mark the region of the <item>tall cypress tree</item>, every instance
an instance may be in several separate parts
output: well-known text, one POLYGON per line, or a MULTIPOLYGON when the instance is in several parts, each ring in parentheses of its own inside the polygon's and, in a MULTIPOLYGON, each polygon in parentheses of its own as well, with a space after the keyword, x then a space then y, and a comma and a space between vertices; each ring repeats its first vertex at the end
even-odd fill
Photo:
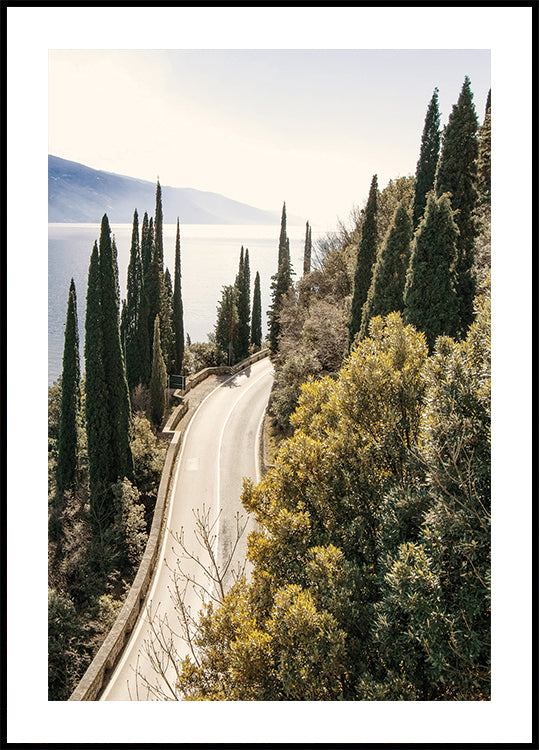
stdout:
POLYGON ((404 292, 404 314, 405 322, 414 326, 425 334, 429 348, 432 352, 437 337, 441 335, 456 336, 458 329, 459 318, 456 285, 457 238, 458 230, 455 222, 450 200, 448 195, 443 195, 437 200, 432 193, 428 198, 424 217, 417 230, 412 244, 410 262, 404 292))
POLYGON ((412 221, 403 201, 396 210, 392 224, 378 253, 377 259, 369 292, 363 310, 361 333, 362 338, 367 335, 369 321, 376 316, 384 316, 394 311, 403 311, 404 306, 403 297, 405 281, 410 258, 410 249, 413 231, 412 221))
POLYGON ((183 307, 181 277, 181 261, 180 238, 180 226, 178 217, 177 222, 177 226, 175 250, 175 268, 174 281, 173 304, 173 325, 175 349, 174 352, 174 364, 175 372, 180 374, 182 369, 185 345, 184 336, 183 307))
POLYGON ((257 347, 260 347, 262 342, 262 322, 261 297, 260 276, 258 271, 257 271, 254 284, 253 300, 251 330, 251 344, 257 347))
POLYGON ((236 354, 238 361, 247 357, 249 353, 250 331, 250 319, 251 315, 250 302, 250 274, 249 251, 241 246, 239 268, 235 285, 238 291, 237 305, 238 315, 237 347, 236 354))
POLYGON ((119 325, 119 300, 116 247, 111 238, 108 219, 106 213, 102 219, 99 249, 99 264, 101 291, 102 332, 104 369, 108 388, 108 417, 112 432, 111 451, 111 472, 115 479, 133 478, 134 468, 129 439, 131 416, 131 411, 129 393, 121 347, 119 325))
POLYGON ((150 223, 147 211, 144 214, 141 232, 141 259, 143 279, 146 283, 149 276, 152 254, 152 238, 150 230, 150 223))
POLYGON ((219 347, 227 356, 227 362, 231 365, 238 361, 236 350, 237 334, 239 319, 237 308, 238 288, 234 285, 229 285, 222 288, 222 296, 217 311, 217 321, 215 329, 215 336, 216 342, 219 347))
POLYGON ((377 254, 378 239, 377 218, 377 208, 378 194, 377 175, 373 175, 363 221, 361 239, 358 246, 351 311, 349 326, 349 347, 353 344, 355 335, 360 332, 363 306, 366 301, 372 278, 373 269, 377 254))
POLYGON ((311 269, 312 238, 311 229, 308 221, 306 224, 306 231, 304 252, 303 275, 305 276, 309 274, 311 269))
POLYGON ((474 247, 478 229, 473 215, 478 201, 477 182, 477 166, 478 146, 477 133, 478 123, 469 78, 466 76, 457 104, 453 106, 444 134, 442 148, 437 170, 435 186, 437 197, 449 192, 459 234, 457 241, 457 293, 459 301, 459 314, 460 318, 459 333, 464 334, 473 320, 473 304, 476 286, 474 268, 474 247))
POLYGON ((416 175, 413 211, 413 223, 414 229, 418 226, 424 212, 427 194, 434 186, 440 150, 441 135, 440 128, 440 115, 438 103, 438 89, 435 88, 427 111, 422 138, 420 154, 416 169, 416 175))
POLYGON ((138 337, 140 342, 141 360, 140 364, 141 382, 144 386, 148 386, 151 374, 151 357, 152 353, 151 346, 150 313, 150 308, 149 297, 151 286, 151 271, 152 249, 153 240, 150 222, 147 212, 144 213, 141 231, 140 249, 141 253, 141 267, 142 283, 140 304, 139 327, 139 332, 138 337))
POLYGON ((130 258, 127 276, 127 297, 125 307, 125 313, 122 321, 126 374, 129 387, 131 391, 143 381, 141 366, 144 355, 142 349, 140 320, 142 287, 142 267, 140 249, 138 223, 138 214, 135 208, 134 212, 131 245, 130 258))
POLYGON ((269 312, 269 337, 270 349, 273 354, 278 350, 278 342, 280 330, 280 311, 283 297, 287 294, 292 285, 292 275, 293 271, 291 266, 290 257, 289 239, 287 235, 286 222, 286 204, 283 202, 279 243, 278 262, 278 267, 277 272, 272 278, 271 292, 272 298, 272 302, 269 312))
POLYGON ((490 90, 487 99, 487 106, 483 124, 479 130, 479 136, 477 170, 477 183, 480 203, 485 204, 490 204, 491 196, 491 120, 490 97, 490 90))
POLYGON ((57 497, 61 505, 65 491, 72 488, 76 481, 79 458, 78 439, 78 431, 80 420, 81 397, 80 386, 79 336, 78 329, 76 291, 73 279, 71 279, 69 291, 64 341, 61 402, 58 431, 56 477, 56 485, 57 497))
POLYGON ((159 316, 156 316, 154 324, 152 367, 150 390, 151 406, 151 414, 152 420, 157 427, 159 427, 165 414, 166 402, 167 372, 161 347, 160 328, 160 323, 159 316))
POLYGON ((101 287, 98 245, 95 241, 89 266, 86 303, 84 355, 85 359, 85 416, 89 473, 90 499, 90 508, 92 523, 96 530, 111 521, 112 507, 108 508, 106 502, 106 492, 115 479, 111 474, 110 459, 112 426, 109 419, 108 408, 108 385, 105 372, 101 298, 101 287))
POLYGON ((157 314, 160 318, 160 327, 161 345, 166 367, 168 372, 172 371, 174 355, 174 348, 172 318, 173 314, 172 303, 172 294, 165 284, 163 229, 162 190, 158 179, 156 190, 156 198, 155 217, 153 227, 154 240, 153 247, 150 294, 150 314, 152 327, 157 314))

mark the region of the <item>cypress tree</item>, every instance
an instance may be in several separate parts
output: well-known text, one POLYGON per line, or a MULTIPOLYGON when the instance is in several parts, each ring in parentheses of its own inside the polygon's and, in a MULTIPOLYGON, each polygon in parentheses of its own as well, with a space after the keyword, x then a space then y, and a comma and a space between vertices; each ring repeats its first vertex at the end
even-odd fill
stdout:
POLYGON ((156 316, 154 326, 152 368, 151 382, 150 387, 151 409, 152 422, 159 428, 165 414, 166 402, 167 372, 161 348, 160 327, 160 323, 159 316, 156 316))
POLYGON ((237 306, 238 291, 235 285, 223 286, 221 300, 218 306, 217 313, 217 321, 215 331, 215 337, 217 345, 226 354, 228 364, 231 365, 238 361, 235 345, 239 321, 237 306), (230 346, 232 343, 232 351, 230 346))
POLYGON ((89 472, 90 502, 91 519, 95 529, 111 521, 112 508, 108 508, 105 501, 107 489, 115 480, 111 473, 110 461, 112 430, 107 407, 108 401, 108 385, 105 373, 101 297, 101 287, 98 245, 95 241, 89 266, 86 303, 84 352, 85 360, 85 415, 89 472))
POLYGON ((406 324, 411 324, 425 334, 430 351, 432 351, 437 337, 441 335, 456 336, 459 319, 456 286, 456 270, 458 229, 455 223, 449 195, 443 195, 437 200, 432 193, 428 198, 424 217, 417 230, 412 244, 410 262, 407 274, 404 292, 404 316, 406 324))
POLYGON ((240 258, 239 269, 235 285, 238 291, 237 300, 238 319, 237 342, 236 356, 239 361, 247 357, 249 353, 250 331, 250 319, 251 315, 250 302, 250 276, 249 253, 247 247, 244 254, 243 245, 240 252, 240 258))
POLYGON ((477 167, 477 183, 480 203, 485 204, 490 204, 491 196, 491 121, 490 98, 490 90, 487 100, 488 105, 483 124, 479 130, 478 158, 477 167))
POLYGON ((147 212, 145 212, 141 230, 141 258, 143 281, 147 283, 149 276, 152 254, 152 238, 150 230, 150 224, 147 212))
POLYGON ((286 204, 283 203, 279 243, 278 264, 277 272, 272 278, 271 292, 272 296, 272 302, 269 312, 269 340, 271 352, 276 353, 278 346, 278 342, 280 330, 280 321, 279 319, 282 299, 288 292, 292 285, 292 275, 293 271, 291 266, 290 257, 289 241, 286 228, 286 204))
POLYGON ((424 213, 427 194, 434 186, 440 150, 441 135, 440 130, 440 115, 438 103, 438 89, 435 88, 427 111, 422 138, 420 154, 416 169, 416 175, 413 211, 413 225, 416 229, 424 213))
POLYGON ((306 224, 306 231, 304 252, 303 275, 305 276, 309 274, 311 269, 311 263, 312 241, 311 228, 308 221, 306 224))
POLYGON ((133 390, 138 384, 143 382, 141 367, 144 353, 141 349, 141 343, 140 336, 141 330, 139 321, 141 312, 142 278, 142 267, 140 251, 138 223, 138 214, 135 208, 134 212, 131 245, 130 258, 127 276, 127 297, 122 324, 126 373, 129 389, 133 390))
POLYGON ((181 263, 180 240, 180 226, 178 217, 177 222, 177 226, 175 250, 175 270, 173 300, 173 322, 174 342, 175 346, 174 353, 174 365, 176 374, 180 374, 182 369, 185 345, 184 338, 183 308, 181 278, 181 263))
POLYGON ((459 333, 464 334, 473 320, 473 303, 476 286, 474 268, 474 247, 478 229, 473 215, 478 201, 477 182, 477 168, 478 146, 477 133, 478 123, 468 76, 466 76, 457 104, 453 106, 444 134, 442 148, 437 170, 435 186, 437 197, 449 192, 459 234, 457 240, 457 293, 459 301, 459 333))
POLYGON ((379 251, 368 296, 363 311, 361 330, 361 338, 367 335, 369 321, 376 316, 385 316, 394 311, 402 312, 404 308, 403 295, 410 255, 410 249, 413 232, 412 221, 403 201, 394 214, 393 222, 379 251))
POLYGON ((261 297, 260 276, 258 270, 255 277, 253 300, 251 330, 251 344, 259 348, 261 347, 262 339, 262 322, 261 297))
POLYGON ((101 289, 102 334, 104 371, 108 387, 108 417, 112 432, 111 451, 111 472, 115 480, 125 478, 132 479, 134 469, 129 439, 131 415, 129 393, 121 347, 119 325, 119 298, 116 247, 110 236, 110 227, 106 213, 102 219, 99 249, 99 265, 101 289))
POLYGON ((158 179, 156 190, 156 198, 155 217, 153 227, 154 238, 152 259, 151 282, 149 295, 150 303, 150 314, 152 327, 157 314, 160 318, 160 331, 162 351, 167 371, 172 371, 174 355, 174 347, 172 321, 173 314, 171 285, 168 289, 165 282, 163 234, 162 192, 160 184, 158 179))
POLYGON ((61 403, 58 430, 56 477, 56 490, 60 503, 65 491, 73 487, 76 479, 79 459, 78 442, 78 432, 81 402, 80 385, 79 338, 78 329, 76 291, 73 279, 71 279, 68 301, 64 339, 61 403))
POLYGON ((378 237, 377 220, 377 204, 378 196, 377 175, 373 175, 363 221, 361 239, 358 246, 351 311, 351 316, 349 324, 349 347, 353 344, 355 336, 361 330, 362 312, 363 306, 366 301, 372 278, 373 269, 377 254, 378 237))

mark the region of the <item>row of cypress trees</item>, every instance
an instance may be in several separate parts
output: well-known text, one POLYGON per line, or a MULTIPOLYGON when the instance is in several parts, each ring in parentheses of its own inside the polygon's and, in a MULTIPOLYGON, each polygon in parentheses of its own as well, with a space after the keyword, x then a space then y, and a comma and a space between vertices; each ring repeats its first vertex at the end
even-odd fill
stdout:
POLYGON ((222 294, 217 310, 217 320, 215 330, 215 339, 220 351, 226 354, 229 364, 241 361, 249 355, 251 347, 260 348, 262 341, 261 297, 260 276, 258 270, 255 277, 252 310, 251 309, 250 282, 250 269, 249 250, 241 246, 238 272, 234 284, 223 287, 222 294))
POLYGON ((427 111, 416 173, 413 207, 410 214, 402 202, 398 207, 383 242, 379 242, 377 221, 378 177, 373 176, 364 215, 361 238, 358 246, 349 331, 349 346, 367 335, 369 322, 373 317, 395 311, 402 312, 406 321, 424 332, 431 351, 437 336, 444 334, 457 338, 464 336, 473 320, 473 305, 476 289, 474 266, 474 245, 478 230, 475 213, 480 201, 490 201, 490 91, 487 99, 485 121, 478 134, 478 123, 469 80, 466 76, 457 104, 453 108, 442 138, 438 105, 438 89, 435 89, 427 111))
POLYGON ((84 356, 85 361, 84 406, 82 410, 76 289, 73 279, 70 284, 65 332, 56 480, 56 499, 51 517, 52 528, 57 530, 66 491, 75 489, 80 457, 80 430, 85 428, 87 440, 90 510, 94 532, 100 534, 113 523, 114 505, 111 498, 111 486, 124 479, 134 481, 134 467, 130 444, 131 396, 138 385, 148 389, 150 396, 150 417, 158 427, 165 413, 167 372, 181 371, 184 351, 183 312, 181 285, 180 231, 178 219, 176 237, 174 290, 167 269, 163 273, 163 239, 161 189, 158 181, 156 192, 156 222, 145 213, 140 238, 137 210, 134 211, 130 256, 127 275, 127 295, 120 314, 120 298, 116 247, 106 213, 102 218, 99 241, 94 243, 89 265, 86 307, 84 356))

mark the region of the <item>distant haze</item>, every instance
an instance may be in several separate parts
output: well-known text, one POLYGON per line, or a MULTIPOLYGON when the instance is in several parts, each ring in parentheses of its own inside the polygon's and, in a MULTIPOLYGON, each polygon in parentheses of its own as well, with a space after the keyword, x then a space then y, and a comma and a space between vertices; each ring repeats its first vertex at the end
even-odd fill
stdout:
MULTIPOLYGON (((109 220, 116 223, 130 223, 136 208, 141 221, 145 211, 152 217, 155 211, 156 183, 93 169, 78 163, 48 155, 48 213, 49 223, 100 223, 103 214, 107 213, 109 220)), ((281 210, 271 211, 262 210, 227 198, 218 194, 186 188, 179 188, 162 185, 163 222, 173 224, 178 217, 181 224, 272 224, 280 220, 281 210)))

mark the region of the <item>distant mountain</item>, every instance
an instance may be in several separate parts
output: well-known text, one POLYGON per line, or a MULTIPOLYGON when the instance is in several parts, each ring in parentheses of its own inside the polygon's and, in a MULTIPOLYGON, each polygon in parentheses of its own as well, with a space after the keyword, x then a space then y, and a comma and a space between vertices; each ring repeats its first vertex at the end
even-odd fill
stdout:
MULTIPOLYGON (((78 163, 49 155, 48 160, 48 223, 99 223, 106 212, 111 223, 132 223, 135 207, 141 222, 145 211, 150 216, 154 215, 156 183, 93 169, 78 163)), ((176 188, 161 185, 164 223, 175 223, 178 216, 181 223, 192 224, 272 224, 280 222, 280 212, 265 211, 227 198, 219 194, 187 188, 176 188)))

